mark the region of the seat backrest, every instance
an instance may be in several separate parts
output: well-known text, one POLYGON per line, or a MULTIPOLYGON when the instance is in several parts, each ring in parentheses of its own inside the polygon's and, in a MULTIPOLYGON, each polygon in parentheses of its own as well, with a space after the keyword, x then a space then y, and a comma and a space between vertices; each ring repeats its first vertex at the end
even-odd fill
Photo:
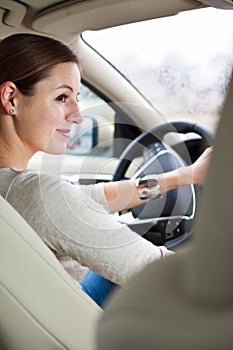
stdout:
POLYGON ((81 350, 94 350, 96 341, 95 337, 97 323, 102 310, 83 292, 81 288, 65 271, 52 253, 35 232, 4 198, 0 197, 0 326, 0 349, 19 350, 48 350, 58 349, 81 350))

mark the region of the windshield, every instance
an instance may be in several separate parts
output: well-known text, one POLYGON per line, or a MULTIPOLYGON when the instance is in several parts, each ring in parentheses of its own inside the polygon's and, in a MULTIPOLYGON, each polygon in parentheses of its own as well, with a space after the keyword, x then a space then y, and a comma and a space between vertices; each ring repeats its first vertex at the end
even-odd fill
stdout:
POLYGON ((233 63, 233 11, 227 11, 210 8, 185 12, 171 17, 141 22, 98 31, 88 31, 83 34, 84 40, 115 66, 146 97, 167 120, 187 118, 198 120, 215 130, 226 92, 233 63))

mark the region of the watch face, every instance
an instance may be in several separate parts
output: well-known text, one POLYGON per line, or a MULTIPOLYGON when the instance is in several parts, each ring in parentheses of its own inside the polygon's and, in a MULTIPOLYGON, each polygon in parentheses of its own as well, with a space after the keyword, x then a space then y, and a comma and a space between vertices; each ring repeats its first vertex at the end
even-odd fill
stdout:
POLYGON ((149 179, 148 178, 147 183, 149 189, 156 187, 159 189, 160 186, 159 185, 157 179, 149 179))

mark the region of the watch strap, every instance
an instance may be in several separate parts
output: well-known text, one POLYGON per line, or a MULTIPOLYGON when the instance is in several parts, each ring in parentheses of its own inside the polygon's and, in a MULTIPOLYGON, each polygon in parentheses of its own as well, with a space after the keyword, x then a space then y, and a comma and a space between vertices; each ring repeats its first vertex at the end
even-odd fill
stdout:
POLYGON ((152 199, 150 200, 158 198, 161 196, 160 190, 160 186, 158 182, 158 176, 154 174, 150 175, 147 175, 143 177, 136 178, 136 185, 139 197, 141 200, 152 199))

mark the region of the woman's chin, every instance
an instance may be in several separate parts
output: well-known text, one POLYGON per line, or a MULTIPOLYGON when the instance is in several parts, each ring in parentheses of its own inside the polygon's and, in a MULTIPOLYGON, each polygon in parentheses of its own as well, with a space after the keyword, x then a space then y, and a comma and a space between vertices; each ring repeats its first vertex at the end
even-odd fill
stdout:
POLYGON ((66 142, 65 144, 53 145, 51 145, 51 144, 46 147, 45 152, 49 154, 56 155, 61 155, 65 153, 66 151, 66 142))

